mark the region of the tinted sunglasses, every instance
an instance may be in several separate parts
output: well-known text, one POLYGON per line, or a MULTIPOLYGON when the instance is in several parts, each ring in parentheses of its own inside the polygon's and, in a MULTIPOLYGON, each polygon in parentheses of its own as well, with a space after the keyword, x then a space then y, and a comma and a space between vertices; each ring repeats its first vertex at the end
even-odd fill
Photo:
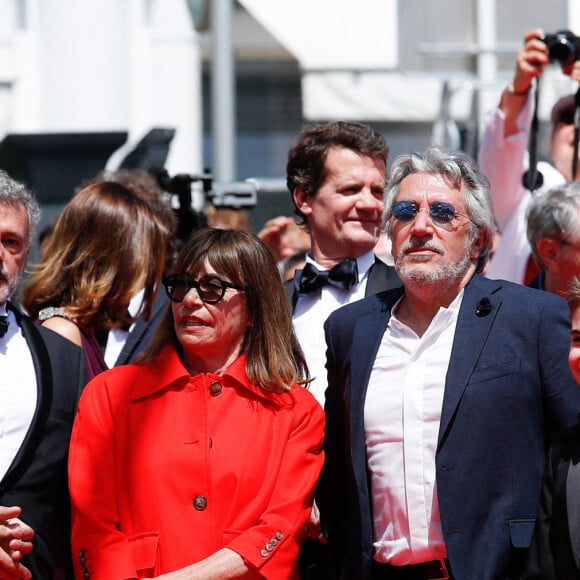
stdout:
POLYGON ((174 302, 182 302, 191 288, 195 288, 200 298, 204 303, 213 304, 217 303, 222 300, 228 287, 229 288, 245 291, 247 287, 229 282, 223 280, 217 276, 211 275, 204 276, 199 280, 194 280, 184 274, 178 274, 163 277, 163 281, 168 297, 174 302))
MULTIPOLYGON (((434 202, 429 207, 428 212, 431 219, 437 224, 448 224, 457 216, 468 217, 463 214, 457 212, 451 203, 443 202, 434 202)), ((398 201, 392 207, 392 214, 395 219, 402 222, 409 222, 413 221, 420 211, 428 211, 425 209, 420 209, 417 203, 412 201, 398 201)))

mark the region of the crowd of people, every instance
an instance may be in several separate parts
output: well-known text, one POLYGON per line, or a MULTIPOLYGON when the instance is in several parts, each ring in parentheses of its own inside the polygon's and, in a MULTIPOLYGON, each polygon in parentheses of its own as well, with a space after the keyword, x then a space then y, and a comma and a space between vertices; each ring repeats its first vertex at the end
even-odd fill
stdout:
MULTIPOLYGON (((522 176, 530 167, 528 146, 534 82, 549 63, 548 48, 538 28, 526 33, 514 76, 487 120, 477 162, 463 152, 434 147, 390 159, 385 136, 365 124, 342 121, 305 125, 288 153, 287 184, 297 215, 274 217, 255 235, 245 214, 233 210, 209 209, 208 226, 192 233, 178 251, 176 218, 166 194, 146 171, 103 172, 77 189, 57 220, 43 232, 39 263, 28 263, 41 208, 28 188, 0 170, 0 580, 282 579, 319 580, 465 580, 566 579, 580 577, 580 347, 580 189, 573 168, 575 99, 565 95, 552 108, 551 163, 538 164, 544 184, 527 188, 522 176)), ((580 60, 562 68, 563 73, 580 82, 580 60)))

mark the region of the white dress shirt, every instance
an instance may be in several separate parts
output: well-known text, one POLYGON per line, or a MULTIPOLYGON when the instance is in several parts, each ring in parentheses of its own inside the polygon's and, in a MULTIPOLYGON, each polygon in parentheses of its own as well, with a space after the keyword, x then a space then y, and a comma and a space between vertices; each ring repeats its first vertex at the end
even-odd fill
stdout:
MULTIPOLYGON (((128 330, 120 329, 112 329, 108 331, 104 355, 105 362, 109 368, 113 368, 128 338, 130 331, 136 326, 134 321, 128 330)), ((142 309, 143 305, 144 289, 141 289, 138 293, 131 298, 128 309, 129 314, 134 320, 139 315, 142 309)))
POLYGON ((21 446, 32 422, 37 402, 37 382, 31 353, 14 314, 3 305, 0 309, 0 315, 7 315, 9 323, 8 331, 0 340, 0 480, 4 477, 21 446))
MULTIPOLYGON (((358 282, 348 292, 326 284, 321 290, 305 295, 299 295, 294 312, 293 321, 296 334, 299 342, 304 352, 312 380, 309 386, 310 391, 323 407, 327 383, 326 360, 326 346, 323 325, 330 314, 339 307, 355 301, 364 298, 369 271, 375 260, 375 254, 371 251, 357 258, 358 282)), ((311 256, 307 254, 306 263, 311 263, 320 271, 326 270, 314 261, 311 256)))
POLYGON ((459 309, 463 295, 463 290, 449 307, 440 309, 422 337, 396 318, 396 304, 381 343, 371 374, 365 401, 364 414, 368 467, 371 479, 374 532, 375 560, 399 566, 446 558, 446 551, 441 526, 437 494, 435 458, 447 370, 453 342, 459 309))

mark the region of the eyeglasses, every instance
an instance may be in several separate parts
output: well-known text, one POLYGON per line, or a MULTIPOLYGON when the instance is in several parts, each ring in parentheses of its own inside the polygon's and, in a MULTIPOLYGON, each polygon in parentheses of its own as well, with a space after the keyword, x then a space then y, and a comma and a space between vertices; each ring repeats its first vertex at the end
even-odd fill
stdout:
POLYGON ((444 202, 435 202, 430 205, 428 210, 425 208, 420 208, 416 202, 410 201, 399 201, 392 206, 392 216, 399 221, 407 223, 413 221, 420 211, 428 211, 430 218, 437 224, 449 224, 456 216, 468 217, 456 211, 454 206, 450 203, 444 202))
POLYGON ((204 276, 197 281, 184 274, 177 274, 164 277, 163 281, 168 297, 175 302, 182 302, 191 288, 195 288, 200 298, 204 303, 213 304, 217 303, 223 299, 227 288, 237 289, 244 292, 248 287, 222 280, 221 278, 212 275, 204 276))

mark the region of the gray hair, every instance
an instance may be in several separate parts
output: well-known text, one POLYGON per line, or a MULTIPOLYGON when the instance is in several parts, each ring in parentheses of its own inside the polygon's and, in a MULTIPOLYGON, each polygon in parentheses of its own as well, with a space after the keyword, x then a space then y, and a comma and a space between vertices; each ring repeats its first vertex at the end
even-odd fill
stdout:
POLYGON ((527 235, 534 258, 542 270, 545 266, 537 250, 537 245, 541 239, 559 239, 567 241, 569 236, 580 236, 580 224, 578 220, 578 212, 580 208, 580 182, 575 181, 540 193, 535 194, 527 212, 527 235))
POLYGON ((0 204, 16 206, 22 203, 25 207, 28 219, 28 247, 32 247, 32 241, 35 229, 40 221, 41 213, 41 209, 37 200, 25 185, 13 179, 4 171, 0 169, 0 204))
POLYGON ((463 191, 466 210, 471 222, 470 238, 472 243, 480 233, 484 235, 484 243, 477 260, 477 271, 482 271, 488 259, 493 240, 493 235, 497 228, 494 220, 489 193, 489 181, 479 170, 475 161, 466 154, 460 151, 452 151, 437 147, 430 147, 423 154, 413 153, 399 156, 392 165, 390 178, 386 193, 383 220, 385 231, 390 234, 392 222, 392 207, 396 200, 400 185, 404 178, 415 173, 423 173, 440 176, 452 187, 463 191))

